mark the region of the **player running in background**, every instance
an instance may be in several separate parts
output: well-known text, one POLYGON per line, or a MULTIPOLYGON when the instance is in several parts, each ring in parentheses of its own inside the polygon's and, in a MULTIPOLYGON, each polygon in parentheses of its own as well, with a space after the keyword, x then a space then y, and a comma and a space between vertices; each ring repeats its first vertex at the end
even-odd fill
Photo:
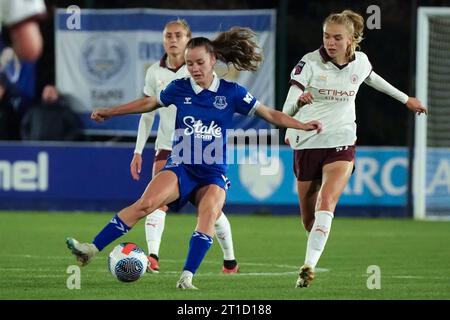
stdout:
POLYGON ((149 97, 146 104, 133 102, 113 108, 95 110, 92 115, 93 120, 102 121, 114 116, 125 114, 149 112, 161 107, 173 104, 177 107, 174 142, 172 154, 164 168, 152 179, 140 199, 130 206, 120 211, 94 239, 92 243, 80 243, 71 237, 67 239, 68 246, 81 264, 85 265, 103 248, 127 232, 142 218, 166 204, 175 209, 182 206, 188 201, 192 201, 197 206, 197 224, 189 243, 189 249, 183 270, 176 287, 182 289, 197 289, 192 283, 192 278, 213 242, 215 221, 220 217, 229 184, 226 174, 227 169, 226 154, 226 130, 230 128, 232 116, 235 112, 250 116, 256 114, 275 125, 303 130, 320 130, 320 123, 316 121, 302 123, 261 103, 244 88, 236 83, 218 79, 213 70, 217 59, 233 64, 238 70, 256 71, 262 57, 253 39, 254 33, 248 28, 233 28, 228 31, 220 33, 214 41, 202 37, 194 38, 189 41, 185 52, 185 58, 190 77, 174 81, 156 97, 149 97))
MULTIPOLYGON (((191 39, 192 33, 189 26, 185 20, 179 19, 166 23, 163 33, 163 43, 165 54, 160 61, 149 67, 146 74, 144 91, 145 97, 140 100, 145 104, 147 97, 157 96, 172 80, 190 76, 185 66, 184 53, 187 42, 191 39)), ((172 137, 175 125, 176 108, 174 104, 158 110, 160 118, 155 148, 155 156, 152 176, 154 176, 163 168, 172 149, 172 137)), ((148 216, 144 225, 149 255, 148 272, 159 273, 159 252, 162 235, 164 230, 166 213, 169 207, 165 206, 156 210, 148 216)), ((215 224, 216 237, 223 252, 224 259, 222 273, 236 273, 240 269, 235 257, 230 223, 223 212, 215 224)), ((133 158, 130 165, 130 169, 133 179, 139 180, 142 166, 142 153, 146 142, 150 134, 154 119, 155 112, 142 114, 139 123, 136 145, 133 158)))
POLYGON ((354 166, 356 135, 355 99, 359 88, 363 82, 403 103, 412 111, 418 114, 426 113, 426 109, 418 99, 408 96, 391 85, 373 71, 367 56, 363 52, 355 51, 362 39, 364 24, 363 17, 349 9, 340 13, 328 15, 323 24, 323 47, 305 55, 291 72, 291 86, 282 111, 302 122, 314 119, 320 120, 324 128, 319 134, 313 131, 302 132, 289 128, 286 133, 286 139, 294 150, 294 172, 296 177, 302 222, 308 236, 305 261, 300 269, 296 287, 308 287, 314 276, 314 269, 324 249, 330 231, 336 205, 352 173, 354 166))

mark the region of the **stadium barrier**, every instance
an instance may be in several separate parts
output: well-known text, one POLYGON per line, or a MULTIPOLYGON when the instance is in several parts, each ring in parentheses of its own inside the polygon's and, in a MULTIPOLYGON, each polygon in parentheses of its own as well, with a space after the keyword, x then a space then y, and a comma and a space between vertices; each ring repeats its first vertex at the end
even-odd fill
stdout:
MULTIPOLYGON (((150 178, 154 151, 149 146, 143 153, 143 168, 140 181, 135 181, 130 177, 129 166, 133 152, 134 145, 126 143, 115 144, 95 143, 6 143, 0 143, 0 209, 9 210, 46 210, 115 211, 134 202, 143 192, 150 178)), ((253 213, 298 214, 298 203, 296 191, 296 181, 292 171, 292 151, 287 147, 282 146, 276 154, 267 154, 260 150, 237 147, 233 152, 234 163, 229 166, 228 177, 231 181, 225 211, 233 213, 253 213), (249 164, 258 157, 260 164, 249 164)), ((407 170, 407 148, 367 147, 357 147, 356 169, 339 203, 337 213, 344 216, 387 216, 406 217, 407 170)), ((192 211, 193 207, 185 207, 185 211, 192 211)))

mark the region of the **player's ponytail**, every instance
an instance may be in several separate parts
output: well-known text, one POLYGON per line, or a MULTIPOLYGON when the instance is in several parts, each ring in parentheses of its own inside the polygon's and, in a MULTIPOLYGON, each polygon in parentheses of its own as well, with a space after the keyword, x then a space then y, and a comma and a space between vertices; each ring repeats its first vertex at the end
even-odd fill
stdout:
POLYGON ((226 63, 232 63, 237 70, 241 70, 256 71, 263 59, 263 55, 258 50, 259 48, 254 39, 255 35, 256 35, 254 31, 248 28, 238 27, 233 27, 228 31, 220 33, 212 42, 214 47, 217 59, 218 59, 226 63))
POLYGON ((228 31, 222 32, 212 41, 203 37, 192 38, 187 45, 187 49, 191 49, 200 46, 204 46, 207 52, 215 55, 216 58, 226 63, 232 63, 237 70, 257 71, 260 63, 263 59, 263 55, 258 50, 259 48, 257 44, 254 40, 255 33, 250 28, 234 27, 228 31))
POLYGON ((348 47, 346 55, 348 58, 352 56, 356 50, 360 48, 359 44, 363 39, 364 22, 364 18, 359 14, 351 10, 345 10, 340 13, 334 13, 329 15, 325 20, 323 24, 324 26, 328 23, 333 23, 345 25, 353 40, 350 46, 348 47))

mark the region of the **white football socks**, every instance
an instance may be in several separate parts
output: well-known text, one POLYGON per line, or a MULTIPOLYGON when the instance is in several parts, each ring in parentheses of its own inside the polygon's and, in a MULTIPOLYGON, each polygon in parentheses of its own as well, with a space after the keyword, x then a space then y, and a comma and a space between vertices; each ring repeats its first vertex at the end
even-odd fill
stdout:
POLYGON ((328 238, 331 227, 333 217, 333 213, 328 211, 315 211, 315 221, 312 228, 308 238, 307 245, 306 255, 305 260, 305 264, 315 267, 323 251, 328 238))
POLYGON ((158 208, 146 217, 145 226, 146 242, 147 240, 148 250, 149 254, 153 254, 159 257, 159 250, 161 242, 162 235, 164 230, 166 213, 158 208))
POLYGON ((222 212, 220 216, 216 221, 215 225, 216 237, 223 252, 224 260, 235 260, 233 244, 230 224, 229 221, 223 212, 222 212))

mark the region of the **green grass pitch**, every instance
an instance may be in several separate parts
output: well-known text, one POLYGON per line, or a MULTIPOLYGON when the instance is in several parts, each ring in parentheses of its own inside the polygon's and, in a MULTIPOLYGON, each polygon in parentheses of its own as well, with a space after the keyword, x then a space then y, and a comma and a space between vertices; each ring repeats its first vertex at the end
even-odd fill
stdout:
MULTIPOLYGON (((244 216, 228 214, 232 226, 236 255, 242 270, 239 275, 224 275, 220 273, 223 256, 216 240, 194 278, 194 283, 201 290, 195 291, 183 291, 174 289, 187 252, 188 241, 195 225, 195 215, 168 214, 160 252, 161 274, 147 274, 135 283, 121 283, 113 278, 107 269, 107 257, 114 244, 109 245, 91 264, 81 269, 81 288, 69 290, 66 284, 71 274, 67 273, 68 266, 75 265, 75 260, 66 247, 64 237, 73 236, 82 241, 90 241, 113 215, 107 214, 72 213, 0 212, 0 299, 106 299, 209 300, 252 300, 355 299, 450 299, 450 222, 423 222, 401 219, 362 219, 336 218, 324 253, 319 263, 316 278, 310 288, 294 289, 298 268, 303 262, 306 243, 306 236, 298 216, 244 216), (368 267, 374 265, 380 268, 381 289, 368 289, 368 267)), ((130 233, 115 242, 134 242, 146 250, 143 224, 141 220, 130 233)))

